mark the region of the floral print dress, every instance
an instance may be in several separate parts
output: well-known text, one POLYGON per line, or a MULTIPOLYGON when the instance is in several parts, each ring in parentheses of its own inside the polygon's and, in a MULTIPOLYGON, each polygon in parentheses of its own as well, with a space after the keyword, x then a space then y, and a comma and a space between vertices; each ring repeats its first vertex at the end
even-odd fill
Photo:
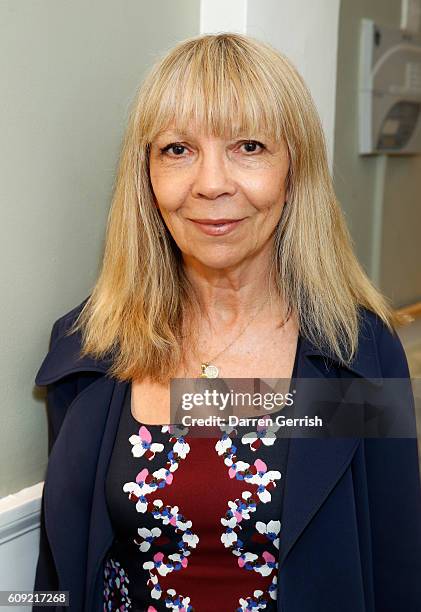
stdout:
MULTIPOLYGON (((189 437, 188 428, 182 429, 178 426, 140 424, 131 414, 131 387, 129 383, 106 480, 106 498, 115 536, 104 563, 104 611, 156 612, 166 610, 193 612, 276 610, 278 558, 281 533, 281 514, 289 439, 267 435, 259 430, 254 437, 233 435, 232 428, 218 429, 220 435, 213 437, 189 437)), ((294 363, 293 380, 297 372, 294 363)))

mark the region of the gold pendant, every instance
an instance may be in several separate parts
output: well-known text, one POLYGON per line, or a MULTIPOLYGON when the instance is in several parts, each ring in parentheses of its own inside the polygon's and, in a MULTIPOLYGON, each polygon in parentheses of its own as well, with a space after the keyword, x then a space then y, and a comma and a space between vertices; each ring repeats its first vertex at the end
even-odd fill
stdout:
POLYGON ((202 371, 199 377, 214 378, 218 377, 219 371, 217 367, 208 363, 202 363, 201 366, 202 371))

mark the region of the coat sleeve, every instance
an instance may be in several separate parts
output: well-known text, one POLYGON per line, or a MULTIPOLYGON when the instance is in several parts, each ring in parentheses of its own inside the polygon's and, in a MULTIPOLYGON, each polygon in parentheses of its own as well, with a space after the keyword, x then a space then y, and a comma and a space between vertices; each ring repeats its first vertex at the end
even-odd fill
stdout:
MULTIPOLYGON (((58 379, 47 385, 48 448, 48 460, 70 405, 78 394, 86 387, 98 378, 98 373, 78 371, 58 379)), ((44 487, 41 502, 39 554, 37 563, 33 590, 58 590, 59 586, 58 577, 45 526, 44 487)), ((66 317, 61 317, 53 325, 50 337, 49 352, 53 349, 57 341, 68 328, 69 322, 66 317)), ((45 609, 35 605, 32 611, 40 611, 45 609)))
MULTIPOLYGON (((48 457, 49 457, 63 421, 68 407, 72 401, 77 392, 77 386, 75 378, 67 377, 47 385, 47 408, 48 430, 48 457)), ((40 521, 40 531, 39 554, 36 569, 34 586, 33 590, 58 590, 58 579, 45 527, 44 506, 44 487, 42 495, 40 521)), ((54 324, 51 332, 49 350, 52 350, 60 334, 60 320, 57 320, 54 324)), ((34 606, 32 610, 41 612, 42 607, 34 606)))
MULTIPOLYGON (((402 438, 364 439, 365 448, 372 540, 372 550, 376 612, 395 612, 400 609, 409 612, 419 612, 421 608, 421 493, 418 446, 414 431, 414 438, 402 438)), ((406 401, 415 409, 414 398, 406 356, 399 337, 393 333, 382 323, 377 342, 383 378, 393 378, 404 379, 402 387, 406 401)))

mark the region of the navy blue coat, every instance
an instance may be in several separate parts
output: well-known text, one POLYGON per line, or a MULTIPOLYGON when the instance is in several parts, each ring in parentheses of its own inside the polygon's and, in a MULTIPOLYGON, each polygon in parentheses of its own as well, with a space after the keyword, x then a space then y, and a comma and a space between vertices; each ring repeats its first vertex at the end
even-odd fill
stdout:
MULTIPOLYGON (((286 477, 279 558, 277 610, 284 612, 421 612, 421 492, 416 438, 371 439, 344 437, 324 439, 291 438, 286 477)), ((85 302, 83 302, 54 323, 49 350, 36 376, 35 384, 47 387, 49 434, 49 457, 42 500, 40 548, 34 590, 70 590, 70 611, 79 612, 102 612, 103 562, 114 535, 106 504, 104 484, 127 385, 107 375, 108 362, 89 358, 77 359, 81 335, 64 336, 85 302)), ((407 378, 410 385, 407 361, 401 342, 374 313, 364 309, 357 355, 351 367, 345 368, 332 356, 326 356, 305 338, 301 338, 297 367, 297 378, 321 378, 356 377, 368 379, 372 385, 382 385, 381 378, 407 378)))

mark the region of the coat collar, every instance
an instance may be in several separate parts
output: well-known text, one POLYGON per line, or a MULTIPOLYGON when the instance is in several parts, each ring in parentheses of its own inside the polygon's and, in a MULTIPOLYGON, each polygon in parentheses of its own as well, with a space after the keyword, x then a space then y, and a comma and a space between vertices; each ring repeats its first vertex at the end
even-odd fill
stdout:
POLYGON ((35 380, 36 385, 41 386, 50 384, 70 374, 87 371, 106 374, 111 363, 111 359, 102 359, 98 360, 88 356, 80 358, 79 353, 81 345, 81 336, 79 331, 69 336, 61 335, 47 354, 42 363, 36 375, 35 380))

